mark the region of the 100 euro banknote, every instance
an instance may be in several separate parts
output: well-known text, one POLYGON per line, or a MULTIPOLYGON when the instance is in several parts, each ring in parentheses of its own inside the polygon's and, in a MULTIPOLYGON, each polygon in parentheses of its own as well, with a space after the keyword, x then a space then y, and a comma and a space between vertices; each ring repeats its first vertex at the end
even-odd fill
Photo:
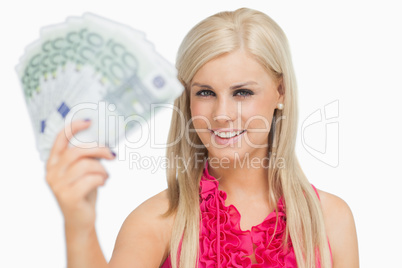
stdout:
POLYGON ((94 142, 110 146, 110 143, 116 144, 119 138, 124 136, 138 125, 127 123, 127 117, 135 116, 148 120, 151 115, 151 104, 170 103, 182 93, 183 87, 177 79, 177 72, 173 65, 156 52, 153 44, 146 39, 144 33, 127 26, 86 12, 82 17, 70 17, 63 23, 42 28, 40 38, 27 47, 16 68, 21 84, 36 138, 36 143, 42 160, 46 161, 56 135, 65 125, 67 121, 85 118, 91 119, 94 123, 90 128, 76 136, 77 140, 84 142, 94 142), (111 121, 106 119, 114 116, 119 123, 118 127, 108 125, 111 121))

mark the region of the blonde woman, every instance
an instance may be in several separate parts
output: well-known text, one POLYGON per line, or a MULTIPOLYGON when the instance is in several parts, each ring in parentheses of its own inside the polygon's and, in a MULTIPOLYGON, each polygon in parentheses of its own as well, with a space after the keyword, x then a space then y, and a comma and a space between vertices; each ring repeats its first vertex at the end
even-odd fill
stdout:
POLYGON ((247 267, 354 268, 359 267, 357 239, 353 216, 347 204, 338 197, 315 188, 304 175, 295 153, 298 114, 296 81, 286 37, 280 27, 268 16, 258 11, 243 8, 232 12, 222 12, 207 18, 191 29, 180 46, 177 57, 178 77, 186 89, 174 103, 180 112, 173 113, 168 141, 167 157, 170 161, 167 170, 168 189, 145 201, 128 216, 120 230, 110 262, 106 261, 100 248, 95 230, 95 212, 96 190, 109 175, 96 158, 114 159, 115 154, 106 148, 68 148, 67 144, 72 135, 88 127, 91 122, 77 121, 71 125, 72 131, 69 137, 62 130, 56 140, 47 164, 47 180, 57 198, 65 219, 68 268, 137 267, 247 267))

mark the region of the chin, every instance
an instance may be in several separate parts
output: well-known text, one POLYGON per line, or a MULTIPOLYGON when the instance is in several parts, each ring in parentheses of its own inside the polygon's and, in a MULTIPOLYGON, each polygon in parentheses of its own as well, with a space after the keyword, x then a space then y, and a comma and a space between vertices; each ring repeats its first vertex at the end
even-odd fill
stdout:
POLYGON ((215 165, 212 166, 216 168, 219 167, 223 167, 221 168, 229 167, 233 166, 236 162, 236 165, 242 164, 244 161, 247 166, 247 153, 235 149, 231 150, 227 148, 223 149, 214 149, 213 151, 209 151, 208 154, 208 162, 215 165))

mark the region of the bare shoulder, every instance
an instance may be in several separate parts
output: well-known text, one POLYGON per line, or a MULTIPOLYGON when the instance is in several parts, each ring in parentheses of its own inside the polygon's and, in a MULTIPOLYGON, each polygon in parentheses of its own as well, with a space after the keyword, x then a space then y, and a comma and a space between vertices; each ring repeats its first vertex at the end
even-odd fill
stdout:
POLYGON ((333 194, 317 189, 321 202, 327 234, 331 248, 333 259, 333 268, 347 267, 356 268, 360 267, 359 266, 358 245, 356 228, 353 214, 348 204, 341 198, 333 194))
POLYGON ((167 189, 161 192, 145 201, 141 204, 128 215, 123 224, 117 237, 114 250, 111 259, 109 263, 110 267, 159 267, 168 254, 170 237, 174 219, 174 215, 166 217, 162 215, 168 210, 169 202, 167 194, 167 189))

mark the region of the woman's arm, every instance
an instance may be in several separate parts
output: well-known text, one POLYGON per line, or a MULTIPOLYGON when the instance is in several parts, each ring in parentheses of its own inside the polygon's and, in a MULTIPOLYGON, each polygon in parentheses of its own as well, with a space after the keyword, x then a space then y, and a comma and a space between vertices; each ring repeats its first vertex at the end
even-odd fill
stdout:
POLYGON ((355 223, 351 209, 345 201, 338 197, 332 194, 318 190, 321 198, 326 229, 330 244, 333 258, 333 268, 342 268, 346 267, 351 268, 359 268, 359 261, 358 242, 355 223))
POLYGON ((66 244, 67 250, 67 262, 68 268, 82 267, 88 268, 92 267, 103 268, 107 268, 108 266, 107 262, 104 257, 103 253, 100 247, 95 229, 94 227, 87 230, 79 229, 65 225, 66 244))
POLYGON ((112 160, 116 155, 107 148, 102 148, 69 147, 69 141, 74 134, 89 127, 90 123, 79 120, 73 122, 57 135, 46 165, 46 179, 58 202, 64 217, 67 254, 67 268, 145 267, 158 267, 167 254, 173 217, 161 217, 168 207, 168 199, 165 191, 144 202, 129 215, 124 223, 117 240, 114 253, 108 265, 99 244, 95 228, 97 188, 104 184, 109 175, 98 159, 102 158, 112 160))
POLYGON ((73 122, 58 133, 48 158, 46 165, 46 181, 54 194, 63 214, 64 218, 67 253, 67 262, 68 268, 88 268, 92 267, 103 268, 107 266, 106 261, 100 249, 95 230, 95 220, 96 216, 95 209, 97 194, 97 188, 103 185, 108 177, 107 172, 99 160, 100 158, 111 160, 116 157, 109 148, 89 148, 82 145, 78 147, 70 147, 69 142, 73 135, 89 127, 90 122, 79 120, 73 122))
POLYGON ((118 235, 113 253, 109 265, 105 259, 99 244, 96 232, 94 227, 87 230, 79 229, 65 225, 67 248, 68 268, 80 267, 97 268, 137 268, 158 267, 162 265, 169 252, 169 245, 171 230, 173 222, 173 216, 165 217, 161 217, 168 207, 168 201, 166 191, 163 191, 143 203, 139 206, 126 218, 118 235))

